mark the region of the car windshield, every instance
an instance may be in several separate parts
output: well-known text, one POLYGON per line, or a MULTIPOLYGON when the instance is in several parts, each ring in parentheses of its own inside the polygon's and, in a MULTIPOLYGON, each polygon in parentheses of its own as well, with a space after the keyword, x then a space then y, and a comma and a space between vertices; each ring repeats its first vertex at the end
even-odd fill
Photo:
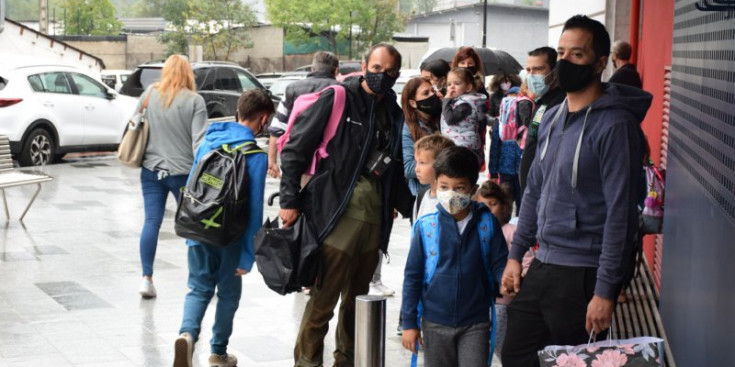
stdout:
POLYGON ((273 82, 273 83, 269 88, 272 93, 273 94, 277 96, 281 97, 284 95, 286 87, 298 79, 278 79, 273 82))
POLYGON ((142 68, 140 76, 140 82, 144 90, 148 88, 149 85, 160 80, 161 76, 161 68, 142 68))

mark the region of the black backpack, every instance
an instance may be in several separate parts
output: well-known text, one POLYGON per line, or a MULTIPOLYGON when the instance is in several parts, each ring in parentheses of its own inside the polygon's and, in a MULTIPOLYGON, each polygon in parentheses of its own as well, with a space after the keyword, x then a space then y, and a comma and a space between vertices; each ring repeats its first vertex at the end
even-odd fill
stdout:
POLYGON ((189 178, 187 185, 182 188, 175 217, 175 232, 181 237, 211 245, 223 247, 239 239, 243 234, 247 225, 248 213, 248 180, 246 156, 255 153, 264 153, 254 142, 249 141, 232 149, 226 144, 206 154, 197 165, 189 178))

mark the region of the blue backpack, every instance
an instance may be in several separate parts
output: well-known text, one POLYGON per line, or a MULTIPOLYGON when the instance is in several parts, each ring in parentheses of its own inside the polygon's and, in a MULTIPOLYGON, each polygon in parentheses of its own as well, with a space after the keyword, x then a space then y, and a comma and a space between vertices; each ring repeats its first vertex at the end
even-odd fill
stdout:
MULTIPOLYGON (((489 260, 490 252, 490 242, 493 236, 493 221, 492 214, 488 211, 483 211, 478 222, 478 233, 480 238, 482 255, 491 295, 490 299, 492 318, 492 323, 490 345, 490 352, 488 358, 488 366, 492 365, 491 364, 496 342, 497 321, 495 305, 494 278, 489 260)), ((427 287, 430 285, 438 263, 439 245, 438 223, 437 219, 438 213, 432 213, 424 216, 413 225, 421 225, 421 232, 425 261, 423 286, 427 287)), ((418 325, 421 325, 421 320, 423 313, 423 304, 419 300, 418 309, 418 325)), ((412 354, 411 367, 417 367, 417 354, 412 354)), ((419 347, 417 342, 416 350, 418 351, 419 347)))

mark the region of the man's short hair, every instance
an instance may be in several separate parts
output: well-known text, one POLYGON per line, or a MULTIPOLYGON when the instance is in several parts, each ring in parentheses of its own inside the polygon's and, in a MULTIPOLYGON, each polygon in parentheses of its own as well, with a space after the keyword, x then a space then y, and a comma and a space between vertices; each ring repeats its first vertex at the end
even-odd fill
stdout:
POLYGON ((449 147, 455 146, 455 143, 451 139, 446 136, 439 134, 432 134, 423 137, 416 141, 414 145, 414 152, 423 151, 432 153, 435 159, 443 150, 449 147))
POLYGON ((388 52, 390 56, 394 58, 395 64, 396 69, 400 70, 402 63, 402 57, 400 53, 394 46, 384 42, 381 42, 370 47, 369 51, 365 54, 364 61, 367 66, 369 62, 370 57, 374 51, 380 48, 385 48, 388 52))
POLYGON ((467 178, 473 186, 477 182, 479 174, 478 171, 478 158, 469 148, 458 146, 453 146, 443 149, 436 159, 433 166, 437 180, 441 174, 451 178, 467 178))
POLYGON ((570 29, 581 29, 585 30, 591 34, 593 39, 593 49, 595 53, 595 58, 598 59, 604 56, 609 56, 611 44, 609 34, 604 25, 598 21, 590 18, 585 15, 575 15, 567 20, 562 31, 563 32, 570 29))
POLYGON ((322 73, 332 75, 334 75, 339 66, 339 61, 336 55, 330 52, 324 51, 319 51, 314 54, 311 67, 311 71, 317 73, 322 73))
POLYGON ((631 57, 632 53, 632 49, 631 45, 627 42, 620 40, 614 42, 613 47, 613 52, 618 57, 616 58, 625 61, 629 61, 631 57))
POLYGON ((540 47, 533 50, 528 53, 528 56, 539 56, 546 55, 547 63, 553 71, 555 67, 557 62, 558 52, 551 47, 545 46, 544 47, 540 47))
POLYGON ((420 66, 420 71, 428 71, 436 77, 438 78, 447 77, 448 74, 451 68, 448 62, 442 59, 436 59, 431 61, 422 63, 420 66))
POLYGON ((238 100, 237 117, 238 121, 242 121, 257 117, 258 113, 265 113, 271 115, 276 112, 272 101, 269 95, 263 89, 252 89, 242 93, 238 100))

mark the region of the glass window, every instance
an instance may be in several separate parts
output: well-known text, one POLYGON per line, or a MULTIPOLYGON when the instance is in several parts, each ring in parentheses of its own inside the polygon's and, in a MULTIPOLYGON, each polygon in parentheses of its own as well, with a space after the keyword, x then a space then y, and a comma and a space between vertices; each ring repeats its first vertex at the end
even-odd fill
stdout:
POLYGON ((251 89, 258 88, 258 87, 256 83, 253 79, 253 78, 243 71, 241 70, 236 70, 240 85, 242 89, 241 91, 246 91, 251 89))
POLYGON ((102 75, 101 78, 102 82, 111 88, 115 88, 115 86, 116 80, 114 75, 102 75))
POLYGON ((217 75, 215 83, 215 89, 220 90, 224 90, 231 91, 240 92, 238 81, 235 73, 232 69, 223 67, 221 68, 217 68, 217 75))
POLYGON ((38 75, 30 75, 28 78, 29 83, 34 91, 37 92, 44 92, 43 82, 42 81, 40 76, 38 75))
POLYGON ((107 88, 92 79, 92 78, 82 74, 74 73, 70 73, 71 76, 77 88, 79 95, 103 98, 106 98, 107 94, 107 88))
POLYGON ((120 83, 123 84, 127 81, 129 74, 122 74, 118 77, 120 77, 120 83))
POLYGON ((161 76, 161 68, 142 68, 140 75, 140 82, 143 89, 144 90, 148 88, 148 86, 160 80, 161 76))
POLYGON ((61 72, 53 72, 49 73, 45 73, 32 75, 28 77, 29 82, 34 90, 37 92, 58 93, 71 94, 71 88, 66 76, 61 72))
POLYGON ((209 72, 212 70, 204 68, 194 69, 195 82, 197 90, 214 90, 214 72, 209 72))

